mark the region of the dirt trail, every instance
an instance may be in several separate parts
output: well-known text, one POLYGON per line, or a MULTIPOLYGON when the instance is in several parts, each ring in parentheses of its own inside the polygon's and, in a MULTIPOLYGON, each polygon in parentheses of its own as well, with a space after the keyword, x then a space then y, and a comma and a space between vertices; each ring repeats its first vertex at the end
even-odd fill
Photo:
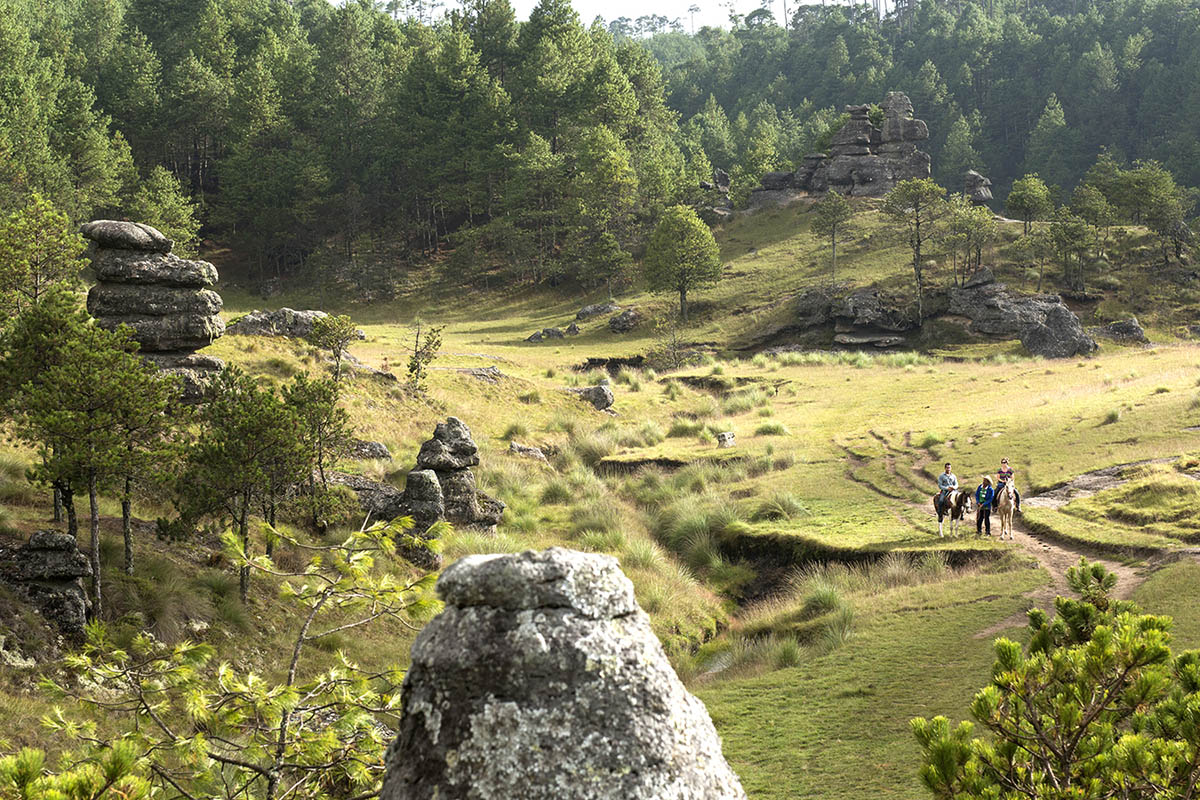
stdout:
MULTIPOLYGON (((1066 578, 1067 569, 1078 564, 1081 557, 1101 564, 1118 576, 1115 596, 1127 600, 1153 569, 1150 565, 1137 568, 1099 556, 1084 549, 1067 546, 1041 538, 1031 533, 1024 525, 1019 514, 1015 514, 1013 522, 1014 545, 1031 555, 1050 575, 1050 584, 1026 594, 1030 608, 1037 607, 1053 613, 1055 596, 1069 594, 1066 578)), ((872 430, 872 435, 890 451, 886 457, 888 473, 897 474, 896 461, 898 456, 911 458, 912 483, 919 486, 926 479, 925 470, 931 460, 928 454, 914 449, 906 453, 899 451, 872 430)), ((1005 630, 1025 625, 1027 612, 1022 611, 977 633, 975 638, 989 638, 1005 630)), ((936 516, 930 504, 902 501, 908 506, 919 510, 929 517, 931 533, 936 530, 936 516)), ((843 451, 852 466, 846 471, 849 478, 854 479, 852 468, 867 461, 843 446, 843 451)), ((974 518, 964 520, 956 538, 974 537, 974 518)), ((858 481, 874 491, 886 497, 879 489, 868 483, 858 481)), ((1023 506, 1037 500, 1033 496, 1023 498, 1023 506)), ((998 520, 993 517, 993 525, 998 527, 998 520)), ((910 444, 907 434, 905 444, 910 444)))

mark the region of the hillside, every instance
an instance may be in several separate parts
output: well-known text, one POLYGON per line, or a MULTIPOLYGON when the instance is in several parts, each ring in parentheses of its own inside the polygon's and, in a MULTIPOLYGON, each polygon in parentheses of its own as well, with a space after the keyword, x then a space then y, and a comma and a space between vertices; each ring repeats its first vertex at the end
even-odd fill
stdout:
MULTIPOLYGON (((695 318, 680 334, 690 355, 682 368, 665 363, 658 321, 670 318, 671 297, 632 290, 617 293, 617 303, 647 317, 630 333, 613 333, 605 315, 579 322, 580 335, 528 344, 529 333, 567 324, 581 306, 607 296, 564 291, 464 292, 432 275, 420 276, 393 302, 326 304, 326 311, 348 313, 366 335, 349 349, 362 364, 402 376, 414 319, 447 327, 424 394, 356 368, 343 403, 359 437, 388 445, 393 461, 346 462, 342 468, 399 486, 435 424, 452 414, 468 423, 480 450, 479 486, 508 505, 495 536, 463 529, 445 536, 443 558, 562 545, 617 556, 677 670, 706 703, 750 797, 923 797, 908 718, 943 713, 959 719, 988 674, 994 635, 1021 636, 1023 612, 1065 590, 1061 572, 1082 554, 1103 559, 1121 576, 1120 596, 1136 598, 1150 612, 1174 614, 1179 645, 1200 645, 1200 617, 1184 600, 1200 582, 1200 567, 1191 560, 1198 532, 1188 511, 1200 496, 1200 349, 1181 335, 1196 316, 1197 292, 1188 282, 1146 281, 1145 231, 1119 231, 1102 295, 1075 307, 1088 325, 1137 314, 1153 345, 1103 343, 1095 356, 1054 360, 1030 357, 1016 341, 971 336, 956 324, 921 332, 914 349, 753 352, 751 343, 787 344, 797 296, 826 284, 824 250, 808 232, 812 213, 799 204, 739 217, 717 231, 726 276, 697 297, 695 318), (963 484, 972 487, 1004 457, 1012 458, 1026 502, 1012 542, 976 538, 969 526, 940 539, 929 501, 941 462, 951 461, 963 484), (617 398, 610 416, 562 390, 608 382, 617 398), (579 370, 586 360, 652 356, 642 367, 579 370), (542 447, 546 464, 513 455, 509 442, 542 447), (1103 469, 1105 481, 1073 494, 1062 487, 1103 469), (716 433, 735 433, 733 449, 718 448, 716 433)), ((155 536, 152 520, 175 514, 163 496, 145 495, 135 501, 137 570, 122 575, 118 500, 102 499, 107 622, 119 642, 145 627, 167 644, 195 638, 213 644, 221 658, 275 677, 296 620, 276 581, 255 580, 248 605, 237 601, 236 576, 217 552, 218 517, 182 540, 155 536)), ((21 660, 57 654, 35 616, 7 612, 0 717, 8 745, 61 746, 36 724, 52 701, 32 685, 42 666, 21 660)), ((906 251, 868 204, 838 262, 847 288, 910 292, 906 251)), ((226 335, 204 351, 243 368, 265 385, 281 385, 299 371, 324 371, 325 355, 302 340, 226 335)), ((49 493, 24 481, 34 453, 6 445, 0 482, 5 543, 15 544, 47 524, 49 493)), ((340 650, 372 670, 405 663, 414 632, 404 625, 384 623, 323 642, 306 671, 330 666, 340 650)), ((1038 279, 1009 260, 1021 223, 1005 222, 999 244, 984 258, 1001 280, 1028 291, 1038 279)), ((245 293, 222 289, 229 321, 265 303, 245 293)), ((314 296, 296 292, 270 298, 269 306, 313 307, 314 296)), ((834 330, 822 328, 791 340, 827 346, 834 330)), ((930 274, 934 286, 950 283, 945 267, 930 274)), ((398 565, 395 577, 412 580, 420 571, 398 565)), ((301 558, 284 544, 276 560, 301 558)))

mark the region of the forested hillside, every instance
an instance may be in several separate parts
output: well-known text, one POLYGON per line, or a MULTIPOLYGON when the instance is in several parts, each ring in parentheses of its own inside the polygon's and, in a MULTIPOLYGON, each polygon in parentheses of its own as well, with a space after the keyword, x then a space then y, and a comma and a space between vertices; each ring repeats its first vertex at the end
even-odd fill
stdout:
POLYGON ((742 198, 767 169, 791 169, 803 155, 826 144, 846 103, 878 102, 888 90, 905 91, 929 126, 935 179, 955 191, 967 167, 992 177, 999 207, 1015 177, 1037 171, 1064 201, 1105 147, 1117 163, 1157 159, 1186 187, 1200 183, 1195 72, 1200 68, 1200 3, 1180 0, 1058 5, 924 1, 878 20, 868 7, 801 6, 783 28, 765 11, 734 19, 732 28, 631 37, 624 21, 583 23, 566 0, 545 0, 521 23, 507 0, 471 0, 429 24, 388 4, 359 0, 335 6, 323 0, 0 0, 0 211, 10 215, 38 192, 75 222, 104 214, 144 220, 165 230, 187 248, 198 232, 229 249, 225 267, 243 266, 250 281, 345 287, 357 297, 386 297, 414 264, 438 263, 453 282, 607 282, 627 276, 660 212, 670 204, 703 202, 698 185, 717 166, 734 174, 734 200, 742 198))

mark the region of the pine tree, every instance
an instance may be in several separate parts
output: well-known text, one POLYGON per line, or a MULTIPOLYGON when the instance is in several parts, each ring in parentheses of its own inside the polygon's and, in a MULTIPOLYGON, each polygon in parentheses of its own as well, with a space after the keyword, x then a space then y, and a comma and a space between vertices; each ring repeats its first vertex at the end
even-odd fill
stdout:
POLYGON ((51 288, 57 285, 77 286, 79 273, 87 262, 80 258, 86 247, 82 237, 70 229, 68 218, 43 196, 35 193, 25 206, 0 221, 0 311, 15 315, 40 301, 51 288))
POLYGON ((1050 190, 1037 173, 1031 173, 1014 182, 1005 204, 1006 211, 1024 221, 1024 235, 1029 235, 1033 220, 1045 218, 1053 209, 1050 190))
POLYGON ((921 179, 908 179, 900 182, 885 198, 882 212, 903 228, 909 246, 913 254, 912 266, 914 272, 918 321, 923 320, 923 291, 924 287, 922 251, 928 241, 934 234, 934 225, 946 212, 945 189, 929 178, 921 179))
POLYGON ((680 319, 686 323, 688 317, 687 295, 691 291, 715 283, 720 279, 722 271, 719 250, 711 231, 689 206, 673 206, 663 214, 650 240, 645 260, 647 282, 653 291, 677 292, 680 300, 680 319))
POLYGON ((821 238, 827 238, 831 249, 831 282, 836 282, 836 255, 838 238, 845 233, 847 223, 853 217, 854 211, 844 196, 836 191, 830 190, 826 196, 813 205, 814 216, 811 230, 814 235, 821 238))

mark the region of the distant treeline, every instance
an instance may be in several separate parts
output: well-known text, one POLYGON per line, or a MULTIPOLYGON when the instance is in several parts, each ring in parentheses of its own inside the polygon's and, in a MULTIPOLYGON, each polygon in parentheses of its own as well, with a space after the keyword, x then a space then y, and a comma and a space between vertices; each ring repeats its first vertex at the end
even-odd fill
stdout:
POLYGON ((900 12, 880 21, 869 6, 801 5, 784 29, 761 11, 740 19, 732 30, 705 28, 693 35, 664 31, 646 41, 664 67, 669 103, 700 136, 714 165, 791 168, 812 138, 802 134, 819 117, 833 117, 846 104, 879 103, 888 90, 905 91, 930 129, 934 177, 946 187, 959 190, 963 171, 974 167, 994 180, 1001 203, 1014 179, 1035 171, 1066 199, 1103 147, 1120 160, 1158 160, 1184 185, 1200 185, 1200 5, 1189 0, 928 0, 899 4, 900 12), (737 147, 739 135, 758 149, 755 155, 737 147))
POLYGON ((430 25, 396 3, 312 0, 0 0, 0 214, 27 207, 35 191, 77 220, 104 214, 146 220, 187 241, 199 224, 250 268, 252 277, 348 282, 361 294, 384 295, 410 264, 434 259, 456 280, 580 281, 592 285, 622 279, 666 206, 706 202, 698 184, 720 166, 734 174, 734 199, 742 198, 764 170, 789 168, 829 140, 845 103, 879 102, 888 90, 906 91, 930 129, 935 178, 953 190, 971 166, 992 177, 1001 202, 1014 178, 1036 171, 1065 198, 1104 147, 1119 160, 1158 159, 1188 186, 1200 181, 1200 0, 1121 0, 1093 5, 923 2, 881 21, 866 7, 801 6, 785 30, 763 12, 737 20, 733 28, 630 38, 626 26, 583 25, 567 0, 545 0, 520 24, 507 0, 469 0, 430 25))

